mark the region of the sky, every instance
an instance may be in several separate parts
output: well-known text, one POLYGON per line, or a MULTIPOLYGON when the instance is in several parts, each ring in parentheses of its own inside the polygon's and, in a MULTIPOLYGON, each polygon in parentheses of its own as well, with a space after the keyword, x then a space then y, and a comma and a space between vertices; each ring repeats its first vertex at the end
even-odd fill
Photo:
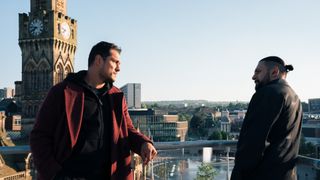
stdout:
MULTIPOLYGON (((122 48, 121 59, 121 70, 114 85, 120 87, 128 83, 141 83, 142 101, 187 100, 232 101, 249 101, 254 92, 254 84, 251 78, 258 61, 266 56, 275 55, 281 57, 288 64, 292 64, 295 69, 289 73, 287 79, 302 101, 306 101, 311 98, 320 98, 320 34, 320 1, 316 0, 280 0, 257 1, 241 0, 237 1, 205 0, 150 0, 128 1, 93 0, 89 1, 67 0, 67 16, 77 20, 78 26, 78 40, 75 58, 75 72, 87 68, 87 62, 88 54, 92 46, 100 41, 107 41, 115 43, 122 48)), ((18 13, 30 13, 30 0, 1 0, 0 13, 2 20, 0 31, 0 88, 9 87, 14 88, 14 81, 21 80, 21 51, 18 45, 18 13)))

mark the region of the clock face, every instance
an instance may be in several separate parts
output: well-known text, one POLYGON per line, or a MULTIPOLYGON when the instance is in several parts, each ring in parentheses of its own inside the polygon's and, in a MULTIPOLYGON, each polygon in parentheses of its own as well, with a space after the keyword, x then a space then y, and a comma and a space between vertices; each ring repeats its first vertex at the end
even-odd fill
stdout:
POLYGON ((34 19, 29 25, 29 31, 33 36, 37 36, 41 34, 43 30, 44 27, 42 21, 38 19, 34 19))
POLYGON ((69 25, 65 22, 63 22, 60 27, 60 31, 64 39, 69 39, 70 35, 70 29, 69 25))

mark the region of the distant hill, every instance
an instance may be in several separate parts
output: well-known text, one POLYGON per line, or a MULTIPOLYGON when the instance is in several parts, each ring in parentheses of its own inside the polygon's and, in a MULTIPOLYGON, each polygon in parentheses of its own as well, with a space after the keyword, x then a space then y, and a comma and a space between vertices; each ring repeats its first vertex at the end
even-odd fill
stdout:
POLYGON ((168 101, 143 101, 142 103, 147 105, 151 105, 156 104, 159 106, 167 106, 169 105, 182 106, 186 105, 191 106, 226 106, 230 104, 231 103, 235 104, 240 103, 247 103, 249 102, 235 101, 217 101, 199 100, 172 100, 168 101))

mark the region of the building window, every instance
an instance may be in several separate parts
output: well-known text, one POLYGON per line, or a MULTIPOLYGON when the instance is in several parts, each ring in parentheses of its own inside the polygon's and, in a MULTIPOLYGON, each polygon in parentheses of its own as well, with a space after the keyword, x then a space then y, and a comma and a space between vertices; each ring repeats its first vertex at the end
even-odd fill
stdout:
POLYGON ((35 50, 38 51, 39 50, 39 46, 38 43, 35 43, 35 50))
POLYGON ((60 27, 60 23, 58 23, 58 34, 61 34, 60 27))
POLYGON ((55 83, 58 83, 62 81, 64 77, 64 73, 63 66, 60 64, 58 64, 56 71, 55 79, 55 83))
POLYGON ((15 119, 14 121, 14 125, 21 125, 21 119, 15 119))
POLYGON ((36 73, 33 71, 31 71, 31 84, 30 82, 31 86, 31 91, 35 90, 36 84, 36 73))

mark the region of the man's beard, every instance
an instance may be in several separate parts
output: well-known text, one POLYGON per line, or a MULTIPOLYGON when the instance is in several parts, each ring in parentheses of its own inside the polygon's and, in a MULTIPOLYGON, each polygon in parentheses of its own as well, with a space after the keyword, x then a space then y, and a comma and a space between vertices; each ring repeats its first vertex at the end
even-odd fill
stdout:
POLYGON ((108 76, 106 74, 105 75, 103 71, 101 74, 100 72, 100 78, 104 81, 102 82, 109 83, 114 83, 114 78, 113 80, 112 75, 108 76))
POLYGON ((268 76, 264 76, 266 77, 261 81, 258 81, 258 83, 256 83, 255 88, 256 91, 261 88, 263 87, 268 83, 269 83, 271 78, 269 77, 271 76, 266 75, 268 76))

